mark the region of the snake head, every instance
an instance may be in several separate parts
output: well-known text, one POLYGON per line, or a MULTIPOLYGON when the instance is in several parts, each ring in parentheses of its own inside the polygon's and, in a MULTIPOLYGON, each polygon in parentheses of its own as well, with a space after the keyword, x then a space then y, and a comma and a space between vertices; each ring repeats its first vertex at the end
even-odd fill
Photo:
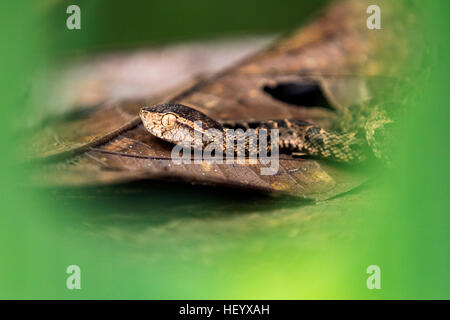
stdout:
POLYGON ((215 129, 222 130, 222 126, 217 122, 199 111, 181 104, 162 104, 153 106, 140 108, 140 116, 145 128, 153 135, 168 142, 183 145, 191 145, 196 137, 206 134, 209 129, 215 129))

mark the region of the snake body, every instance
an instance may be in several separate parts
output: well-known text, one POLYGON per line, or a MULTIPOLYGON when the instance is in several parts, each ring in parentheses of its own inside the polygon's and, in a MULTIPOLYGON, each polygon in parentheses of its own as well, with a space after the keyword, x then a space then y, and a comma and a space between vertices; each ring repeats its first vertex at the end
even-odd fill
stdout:
MULTIPOLYGON (((226 151, 226 142, 238 139, 235 133, 236 129, 254 129, 258 137, 261 130, 268 132, 273 129, 277 129, 279 134, 277 146, 281 152, 331 159, 335 161, 351 163, 352 162, 360 162, 366 159, 364 148, 365 141, 357 136, 355 132, 341 133, 326 130, 318 126, 301 120, 281 119, 262 121, 226 121, 222 122, 214 120, 203 113, 197 110, 181 104, 172 104, 168 103, 141 108, 140 116, 145 128, 153 135, 170 143, 184 145, 188 142, 194 147, 204 149, 210 144, 220 141, 216 146, 224 152, 226 151), (200 143, 192 145, 193 138, 196 134, 204 137, 200 143), (211 131, 216 132, 215 136, 211 135, 211 131), (217 131, 221 139, 217 139, 217 131)), ((270 152, 274 145, 270 141, 262 147, 257 147, 256 143, 247 137, 245 148, 246 153, 270 152)))

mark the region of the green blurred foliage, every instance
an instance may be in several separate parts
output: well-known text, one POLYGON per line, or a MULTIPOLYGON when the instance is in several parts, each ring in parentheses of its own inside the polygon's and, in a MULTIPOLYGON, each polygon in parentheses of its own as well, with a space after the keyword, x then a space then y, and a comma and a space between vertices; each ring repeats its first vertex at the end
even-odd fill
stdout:
POLYGON ((116 188, 77 190, 36 190, 27 186, 26 167, 19 165, 21 155, 16 151, 20 129, 12 125, 23 113, 33 110, 24 105, 30 77, 54 58, 111 49, 225 35, 286 31, 298 24, 323 3, 318 1, 230 1, 224 2, 192 1, 188 2, 136 1, 80 1, 83 33, 65 29, 65 9, 69 2, 64 1, 0 3, 1 49, 0 139, 2 147, 0 193, 0 298, 248 298, 374 298, 450 298, 449 216, 447 124, 449 119, 447 80, 449 46, 447 40, 449 1, 410 1, 422 10, 427 41, 423 44, 430 53, 424 67, 429 68, 430 78, 416 80, 421 93, 408 112, 400 157, 403 165, 386 178, 341 197, 315 204, 293 199, 276 199, 237 192, 150 183, 129 188, 126 195, 116 188), (82 269, 82 291, 70 291, 65 288, 66 267, 77 263, 82 269), (366 289, 366 267, 371 264, 380 265, 382 272, 382 289, 370 291, 366 289))
POLYGON ((293 28, 323 5, 328 0, 305 1, 285 0, 281 1, 259 0, 252 0, 242 1, 238 0, 218 1, 199 0, 187 1, 175 1, 153 0, 149 1, 131 0, 126 2, 115 0, 79 1, 59 1, 47 7, 47 26, 51 35, 52 49, 54 53, 66 53, 84 51, 95 51, 121 47, 133 47, 151 44, 162 44, 175 41, 211 38, 216 38, 222 36, 284 32, 293 28), (79 5, 82 13, 82 32, 74 32, 64 28, 66 19, 65 9, 69 3, 79 5))

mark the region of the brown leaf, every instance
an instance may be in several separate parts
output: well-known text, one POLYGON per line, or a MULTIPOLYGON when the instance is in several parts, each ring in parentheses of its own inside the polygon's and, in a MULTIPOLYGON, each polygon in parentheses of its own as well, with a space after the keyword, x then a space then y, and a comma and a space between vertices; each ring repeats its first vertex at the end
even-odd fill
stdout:
POLYGON ((35 178, 40 182, 52 185, 100 185, 146 179, 165 179, 212 185, 229 186, 274 193, 279 193, 314 199, 325 199, 350 190, 368 178, 356 168, 320 161, 295 158, 289 155, 280 155, 280 169, 276 175, 266 176, 260 174, 261 164, 208 164, 204 162, 197 164, 174 165, 170 159, 171 145, 155 138, 145 131, 137 116, 139 107, 165 101, 178 102, 195 108, 218 120, 258 120, 280 118, 303 119, 328 128, 335 118, 333 110, 317 107, 305 107, 286 103, 269 94, 263 88, 283 82, 301 84, 318 83, 329 103, 336 109, 360 102, 370 96, 365 87, 367 77, 379 76, 384 69, 368 67, 368 59, 373 56, 382 40, 369 34, 365 24, 365 1, 344 1, 332 5, 319 17, 309 25, 280 40, 272 46, 246 59, 225 71, 195 82, 187 88, 147 100, 123 102, 112 106, 104 106, 81 118, 52 123, 33 138, 33 148, 39 158, 62 158, 79 154, 76 158, 48 163, 35 178))

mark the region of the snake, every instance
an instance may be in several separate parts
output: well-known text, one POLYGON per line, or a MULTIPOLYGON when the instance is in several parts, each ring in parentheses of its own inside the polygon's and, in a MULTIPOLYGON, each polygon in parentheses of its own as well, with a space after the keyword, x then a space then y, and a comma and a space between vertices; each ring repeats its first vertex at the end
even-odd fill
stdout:
MULTIPOLYGON (((328 159, 339 162, 350 163, 364 162, 367 158, 366 146, 367 140, 358 135, 358 131, 348 132, 339 132, 325 129, 317 125, 298 119, 277 119, 262 121, 218 121, 191 107, 177 103, 167 103, 140 108, 140 117, 145 128, 151 135, 170 143, 205 150, 208 144, 215 143, 219 151, 225 152, 230 140, 237 141, 236 130, 244 130, 253 129, 258 137, 261 131, 267 132, 274 129, 278 130, 278 143, 274 144, 270 141, 264 144, 258 143, 264 147, 257 147, 256 143, 247 139, 245 145, 246 154, 253 152, 257 154, 271 152, 275 146, 280 152, 295 155, 300 155, 328 159), (201 143, 192 144, 196 135, 202 135, 201 143), (215 132, 214 136, 210 132, 215 132)), ((239 152, 235 146, 232 151, 239 152)))

